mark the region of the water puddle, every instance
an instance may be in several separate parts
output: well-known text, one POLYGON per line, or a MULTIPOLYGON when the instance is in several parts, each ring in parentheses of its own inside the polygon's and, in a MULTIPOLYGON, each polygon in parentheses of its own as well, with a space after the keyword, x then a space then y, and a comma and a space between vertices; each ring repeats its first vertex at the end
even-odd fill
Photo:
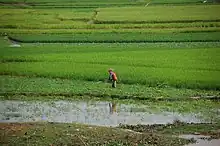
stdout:
POLYGON ((204 122, 199 119, 194 114, 187 114, 183 115, 179 113, 171 112, 157 112, 152 110, 145 106, 135 105, 118 104, 114 103, 101 101, 95 102, 87 101, 89 102, 81 101, 57 101, 51 102, 29 101, 0 101, 0 122, 21 122, 44 121, 55 122, 70 123, 75 122, 93 125, 112 126, 118 126, 120 123, 125 124, 160 124, 164 124, 171 123, 175 120, 179 120, 185 122, 192 122, 197 123, 204 122))
POLYGON ((21 47, 21 45, 19 44, 14 44, 16 43, 12 44, 11 43, 10 47, 21 47))
POLYGON ((187 145, 185 146, 220 146, 220 139, 210 139, 210 136, 198 135, 181 135, 180 138, 188 139, 192 139, 196 140, 196 143, 187 145))

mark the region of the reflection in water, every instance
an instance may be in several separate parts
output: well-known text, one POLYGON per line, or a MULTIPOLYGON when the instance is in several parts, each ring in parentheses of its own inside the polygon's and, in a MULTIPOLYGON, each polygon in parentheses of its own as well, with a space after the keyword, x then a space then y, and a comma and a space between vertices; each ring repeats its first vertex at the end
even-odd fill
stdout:
POLYGON ((50 102, 28 101, 30 102, 22 101, 0 101, 0 122, 19 122, 44 121, 55 122, 70 123, 75 122, 89 124, 94 125, 117 126, 121 123, 124 124, 162 124, 171 123, 175 120, 179 120, 185 122, 193 122, 198 123, 202 121, 196 117, 195 113, 187 114, 183 115, 178 113, 168 112, 156 112, 145 106, 135 105, 116 104, 115 102, 110 103, 101 101, 96 102, 72 101, 58 101, 50 102))
POLYGON ((113 114, 115 112, 116 114, 116 103, 112 102, 113 103, 109 103, 110 113, 111 114, 113 114))

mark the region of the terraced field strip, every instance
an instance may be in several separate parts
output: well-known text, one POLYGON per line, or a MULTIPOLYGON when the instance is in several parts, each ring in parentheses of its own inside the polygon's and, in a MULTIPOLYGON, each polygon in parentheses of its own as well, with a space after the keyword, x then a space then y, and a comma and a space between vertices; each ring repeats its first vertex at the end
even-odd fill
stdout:
MULTIPOLYGON (((173 68, 175 69, 167 68, 162 68, 154 67, 150 68, 146 67, 136 67, 130 66, 114 65, 114 66, 120 74, 119 75, 119 83, 130 84, 140 84, 153 87, 160 86, 170 86, 178 88, 204 89, 214 89, 219 90, 220 88, 218 77, 219 75, 219 71, 212 71, 183 69, 173 68)), ((59 62, 19 62, 17 63, 1 63, 0 68, 1 75, 20 75, 33 76, 53 78, 76 79, 90 81, 105 81, 107 75, 105 74, 106 70, 110 67, 110 65, 79 63, 59 62)))
POLYGON ((123 1, 115 0, 110 1, 112 2, 106 1, 102 1, 98 0, 94 1, 89 0, 85 1, 67 1, 59 1, 61 0, 52 1, 50 0, 46 1, 36 0, 38 1, 28 0, 25 1, 21 0, 1 0, 0 3, 3 6, 21 6, 26 7, 30 6, 34 8, 65 8, 70 7, 74 8, 81 7, 100 7, 119 6, 136 6, 138 5, 143 6, 159 4, 201 4, 203 3, 200 1, 194 0, 188 1, 190 0, 183 0, 177 1, 169 0, 165 1, 161 0, 153 0, 137 1, 121 0, 123 1))
POLYGON ((97 16, 97 22, 95 23, 149 23, 147 22, 154 23, 161 23, 178 22, 182 23, 187 22, 191 22, 210 21, 219 22, 220 18, 220 17, 217 13, 220 7, 220 5, 189 5, 184 6, 160 6, 138 7, 132 7, 116 8, 118 7, 112 8, 104 8, 96 9, 100 12, 97 16))
POLYGON ((22 28, 29 25, 29 28, 34 28, 37 26, 41 26, 37 28, 49 28, 54 26, 55 25, 63 25, 67 25, 67 29, 69 24, 73 26, 79 24, 85 23, 86 24, 90 19, 93 13, 93 11, 81 12, 77 12, 71 9, 67 9, 49 10, 48 9, 44 10, 26 9, 0 9, 1 18, 0 19, 2 28, 22 28))
POLYGON ((177 22, 181 23, 196 22, 208 21, 219 22, 220 18, 218 15, 216 15, 220 6, 218 5, 193 5, 191 6, 153 6, 145 8, 146 7, 141 7, 109 8, 102 8, 98 9, 99 13, 98 12, 96 23, 105 23, 109 24, 126 23, 166 23, 177 22))
POLYGON ((95 33, 76 33, 69 35, 64 35, 66 34, 60 35, 10 35, 8 38, 11 40, 24 43, 128 43, 159 42, 219 42, 220 40, 220 32, 209 32, 203 33, 205 32, 195 33, 125 33, 127 32, 121 33, 112 33, 114 32, 106 33, 99 33, 93 32, 95 33))
MULTIPOLYGON (((134 29, 107 29, 95 29, 91 28, 85 29, 14 29, 16 28, 12 29, 5 28, 7 29, 1 29, 1 34, 2 36, 6 36, 7 35, 12 37, 18 35, 24 36, 25 35, 43 35, 41 34, 48 35, 67 35, 80 34, 78 33, 85 34, 89 34, 93 33, 102 34, 107 33, 105 34, 111 33, 115 34, 116 33, 120 34, 121 33, 132 33, 130 34, 137 33, 144 33, 148 34, 157 33, 161 34, 162 33, 197 33, 204 32, 202 33, 215 32, 220 32, 220 27, 214 27, 212 28, 174 28, 176 29, 170 28, 164 28, 162 32, 160 28, 152 29, 138 29, 140 28, 134 29)), ((156 35, 158 34, 153 34, 156 35)))

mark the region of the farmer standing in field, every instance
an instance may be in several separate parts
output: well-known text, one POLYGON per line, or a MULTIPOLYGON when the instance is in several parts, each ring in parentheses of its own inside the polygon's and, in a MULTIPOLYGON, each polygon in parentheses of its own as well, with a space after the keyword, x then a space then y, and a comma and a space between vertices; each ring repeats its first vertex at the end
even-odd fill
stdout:
POLYGON ((116 88, 117 77, 115 71, 114 73, 112 69, 110 69, 108 70, 109 74, 109 80, 112 81, 112 87, 115 88, 116 88))

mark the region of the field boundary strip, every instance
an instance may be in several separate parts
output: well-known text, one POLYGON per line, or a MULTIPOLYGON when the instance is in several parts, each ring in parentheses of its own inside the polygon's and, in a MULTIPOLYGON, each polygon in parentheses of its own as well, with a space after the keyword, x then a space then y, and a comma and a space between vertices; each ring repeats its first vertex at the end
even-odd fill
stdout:
POLYGON ((132 95, 121 95, 113 94, 111 95, 107 94, 103 94, 85 93, 56 93, 48 92, 44 93, 40 92, 36 93, 38 92, 0 92, 0 96, 10 97, 15 96, 31 96, 29 97, 36 96, 44 96, 42 97, 49 96, 57 96, 68 97, 72 97, 76 96, 81 97, 87 96, 91 97, 104 98, 121 99, 131 99, 140 100, 155 101, 167 101, 171 102, 178 101, 185 101, 202 100, 208 100, 215 101, 219 102, 220 101, 220 97, 218 96, 207 96, 199 97, 193 98, 195 97, 183 98, 166 97, 162 98, 158 97, 152 98, 154 97, 148 97, 132 95))
POLYGON ((174 42, 178 43, 183 42, 220 42, 220 40, 25 40, 14 38, 10 36, 8 36, 8 38, 11 42, 12 41, 19 43, 169 43, 174 42))
MULTIPOLYGON (((27 62, 54 62, 52 63, 57 62, 67 62, 64 60, 57 60, 59 61, 51 60, 44 60, 28 59, 24 59, 18 58, 14 59, 10 58, 2 58, 4 59, 0 59, 0 63, 15 63, 20 62, 18 63, 27 62)), ((135 64, 136 67, 154 68, 165 68, 172 69, 176 68, 177 69, 181 69, 181 67, 177 67, 163 66, 150 65, 146 65, 142 64, 142 65, 135 64)), ((85 64, 95 64, 108 65, 112 66, 115 64, 113 63, 97 62, 88 62, 84 61, 86 62, 80 61, 73 61, 74 63, 85 64)), ((208 68, 207 69, 203 68, 198 68, 190 67, 192 68, 188 67, 190 68, 184 68, 187 70, 196 70, 213 71, 220 71, 220 69, 216 69, 208 68)), ((132 66, 134 65, 132 64, 126 64, 120 63, 117 65, 132 66)))
POLYGON ((203 22, 220 22, 220 19, 216 19, 214 20, 165 20, 167 21, 163 20, 159 20, 159 21, 154 20, 150 21, 152 20, 146 21, 130 21, 124 20, 120 21, 110 20, 95 20, 94 23, 97 24, 143 24, 154 23, 152 24, 157 23, 188 23, 203 22))
MULTIPOLYGON (((177 5, 204 5, 203 1, 191 2, 152 2, 154 1, 146 2, 140 2, 142 1, 136 2, 131 2, 119 3, 115 2, 109 3, 84 3, 86 2, 78 3, 70 3, 64 4, 66 3, 45 2, 27 2, 23 1, 18 2, 14 1, 0 1, 0 5, 5 6, 30 7, 30 6, 33 8, 90 8, 109 7, 113 7, 118 6, 116 7, 133 6, 141 6, 145 7, 151 5, 149 6, 164 5, 168 6, 177 5)), ((218 2, 207 2, 206 5, 213 5, 218 4, 218 2)))

